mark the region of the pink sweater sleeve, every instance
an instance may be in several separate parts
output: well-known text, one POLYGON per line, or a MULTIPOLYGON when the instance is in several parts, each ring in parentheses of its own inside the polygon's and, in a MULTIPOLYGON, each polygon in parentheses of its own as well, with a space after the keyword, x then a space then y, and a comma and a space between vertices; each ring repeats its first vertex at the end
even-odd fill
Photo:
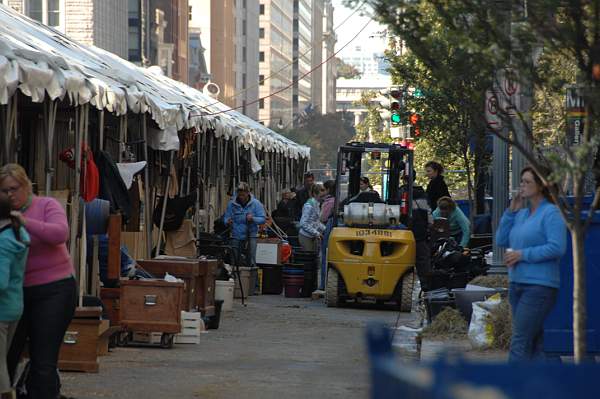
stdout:
POLYGON ((66 215, 61 205, 56 200, 52 200, 45 203, 44 214, 44 219, 43 221, 30 218, 26 218, 26 228, 28 232, 38 238, 39 240, 48 244, 56 245, 66 243, 69 237, 69 228, 66 215))
POLYGON ((328 200, 323 203, 321 211, 321 215, 320 218, 322 223, 326 223, 329 217, 330 217, 333 210, 334 202, 334 200, 328 200))

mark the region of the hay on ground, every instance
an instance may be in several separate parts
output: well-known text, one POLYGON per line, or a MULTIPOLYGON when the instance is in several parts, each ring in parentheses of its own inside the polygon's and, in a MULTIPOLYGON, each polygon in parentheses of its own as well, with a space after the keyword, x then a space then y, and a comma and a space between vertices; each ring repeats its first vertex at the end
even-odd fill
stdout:
POLYGON ((457 309, 446 307, 437 315, 436 315, 431 324, 424 329, 422 335, 427 338, 458 339, 466 338, 468 326, 461 314, 457 309))
POLYGON ((512 331, 512 321, 510 307, 507 300, 503 299, 499 305, 491 309, 487 319, 492 324, 493 338, 493 343, 491 349, 508 350, 510 346, 512 331))
POLYGON ((479 276, 468 283, 471 284, 480 286, 491 288, 508 288, 509 283, 507 275, 487 275, 483 276, 479 276))

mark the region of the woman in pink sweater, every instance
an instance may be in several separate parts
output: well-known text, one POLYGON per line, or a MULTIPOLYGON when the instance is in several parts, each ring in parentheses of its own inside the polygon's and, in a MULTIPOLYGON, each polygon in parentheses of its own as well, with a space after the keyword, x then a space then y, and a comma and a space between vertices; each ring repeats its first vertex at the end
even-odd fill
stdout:
POLYGON ((9 352, 8 361, 9 371, 13 380, 16 367, 21 356, 25 342, 29 339, 30 368, 26 384, 28 398, 43 399, 57 399, 60 394, 60 383, 57 372, 58 354, 66 331, 75 311, 77 295, 72 263, 66 244, 69 237, 69 228, 65 212, 60 204, 53 198, 32 195, 32 184, 23 168, 16 164, 8 164, 0 168, 0 190, 9 196, 13 210, 13 215, 19 218, 30 236, 31 243, 24 278, 24 311, 9 352))

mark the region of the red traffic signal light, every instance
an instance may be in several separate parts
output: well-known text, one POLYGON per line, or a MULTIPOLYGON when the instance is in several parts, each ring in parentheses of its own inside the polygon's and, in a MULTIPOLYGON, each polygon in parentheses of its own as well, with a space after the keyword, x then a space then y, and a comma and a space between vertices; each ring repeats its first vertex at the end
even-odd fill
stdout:
POLYGON ((412 113, 409 118, 409 122, 411 126, 411 134, 414 138, 420 135, 420 115, 416 113, 412 113))
POLYGON ((396 87, 392 87, 394 88, 390 88, 389 93, 391 97, 395 99, 399 99, 402 97, 402 93, 400 89, 396 87))

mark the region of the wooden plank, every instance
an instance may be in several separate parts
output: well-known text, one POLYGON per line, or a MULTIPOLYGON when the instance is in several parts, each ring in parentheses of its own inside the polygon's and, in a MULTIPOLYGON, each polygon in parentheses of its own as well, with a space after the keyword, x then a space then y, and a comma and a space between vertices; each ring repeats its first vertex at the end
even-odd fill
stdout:
POLYGON ((109 215, 108 230, 108 249, 107 272, 107 279, 112 280, 117 280, 120 278, 121 258, 120 247, 122 218, 120 214, 109 215))

